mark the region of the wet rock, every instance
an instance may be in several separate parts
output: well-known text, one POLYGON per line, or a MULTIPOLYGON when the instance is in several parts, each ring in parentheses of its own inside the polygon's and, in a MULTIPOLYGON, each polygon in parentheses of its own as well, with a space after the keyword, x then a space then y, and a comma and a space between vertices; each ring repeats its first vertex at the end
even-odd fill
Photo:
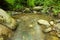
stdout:
POLYGON ((8 38, 12 37, 13 32, 11 31, 13 30, 11 30, 5 26, 0 24, 0 36, 2 36, 3 35, 8 37, 8 38))
POLYGON ((50 27, 46 29, 45 28, 44 32, 48 32, 52 31, 52 28, 50 27))
POLYGON ((0 40, 5 40, 2 38, 0 38, 0 40))
POLYGON ((53 26, 57 29, 55 30, 60 30, 60 23, 58 23, 53 26))
POLYGON ((12 17, 10 21, 12 22, 9 23, 4 24, 6 23, 3 24, 5 25, 9 28, 13 30, 16 28, 16 19, 15 21, 12 17))
POLYGON ((45 20, 41 19, 37 21, 39 22, 38 23, 43 25, 50 26, 49 22, 45 20))
POLYGON ((60 23, 58 23, 54 25, 54 30, 58 32, 56 33, 59 38, 60 36, 60 23))
POLYGON ((30 23, 29 27, 33 27, 32 23, 31 25, 30 23))
POLYGON ((50 21, 50 25, 54 25, 54 22, 52 21, 50 21))
POLYGON ((45 39, 46 40, 59 40, 59 38, 55 36, 51 35, 47 35, 45 39))
POLYGON ((4 20, 1 16, 0 18, 0 23, 3 23, 3 19, 4 20))
POLYGON ((34 9, 32 10, 38 10, 42 9, 42 6, 37 6, 32 8, 34 9))
POLYGON ((54 21, 58 22, 56 23, 60 23, 60 19, 54 21))
POLYGON ((18 15, 22 13, 22 12, 10 11, 8 11, 6 12, 13 16, 16 15, 18 15))
POLYGON ((29 8, 24 8, 26 9, 22 11, 25 13, 31 13, 31 10, 29 8))
MULTIPOLYGON (((16 28, 15 24, 16 26, 16 21, 5 11, 2 9, 0 9, 0 15, 2 16, 3 20, 3 24, 7 26, 12 29, 15 29, 16 28)), ((2 20, 1 18, 0 20, 2 20)))
POLYGON ((60 39, 60 33, 57 33, 57 35, 60 39))
POLYGON ((0 37, 0 40, 4 40, 4 38, 2 37, 0 37))
POLYGON ((38 11, 34 11, 32 12, 36 14, 37 12, 38 11))

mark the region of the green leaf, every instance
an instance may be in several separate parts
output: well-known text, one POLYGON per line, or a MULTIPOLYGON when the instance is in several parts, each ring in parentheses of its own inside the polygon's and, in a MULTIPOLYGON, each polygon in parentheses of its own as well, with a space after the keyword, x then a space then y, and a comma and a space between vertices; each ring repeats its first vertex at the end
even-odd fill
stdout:
POLYGON ((7 2, 11 4, 12 6, 14 4, 15 0, 4 0, 7 2))
POLYGON ((36 0, 27 0, 27 5, 31 7, 35 6, 34 1, 36 0))

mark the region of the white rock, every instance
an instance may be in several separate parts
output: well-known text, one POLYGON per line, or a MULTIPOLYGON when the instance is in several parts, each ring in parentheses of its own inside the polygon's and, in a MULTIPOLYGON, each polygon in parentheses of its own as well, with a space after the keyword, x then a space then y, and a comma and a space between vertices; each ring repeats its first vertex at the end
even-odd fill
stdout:
POLYGON ((44 32, 48 32, 52 31, 52 28, 50 27, 46 29, 45 28, 44 32))
POLYGON ((49 22, 45 20, 41 19, 37 21, 39 22, 37 23, 42 24, 48 26, 50 26, 49 22))
POLYGON ((50 25, 54 25, 54 22, 52 21, 50 21, 50 25))
POLYGON ((42 9, 42 6, 37 6, 32 8, 34 9, 32 10, 38 10, 42 9))
POLYGON ((29 27, 33 27, 32 23, 31 25, 30 23, 29 27))
POLYGON ((37 12, 38 11, 34 11, 32 12, 36 14, 37 12))

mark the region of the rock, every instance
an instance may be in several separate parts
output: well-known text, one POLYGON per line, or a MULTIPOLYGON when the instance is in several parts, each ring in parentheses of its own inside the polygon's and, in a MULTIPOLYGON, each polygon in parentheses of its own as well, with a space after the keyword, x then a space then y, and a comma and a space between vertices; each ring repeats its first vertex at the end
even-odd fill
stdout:
POLYGON ((2 36, 0 39, 0 40, 4 40, 2 36))
POLYGON ((58 22, 56 23, 60 23, 60 19, 54 21, 58 22))
POLYGON ((32 23, 31 25, 30 23, 29 27, 33 27, 32 23))
POLYGON ((37 21, 39 22, 38 23, 43 25, 50 26, 49 22, 45 20, 41 19, 37 21))
MULTIPOLYGON (((16 28, 15 24, 16 26, 16 21, 5 11, 2 9, 0 9, 0 16, 4 17, 3 18, 3 24, 7 26, 12 29, 15 29, 16 28)), ((2 20, 1 18, 0 20, 2 20)))
POLYGON ((52 31, 52 28, 50 27, 46 29, 45 28, 44 32, 48 32, 52 31))
POLYGON ((13 32, 11 31, 13 30, 11 30, 5 26, 0 24, 0 36, 2 36, 3 35, 8 37, 8 38, 12 37, 13 32))
POLYGON ((8 11, 8 14, 9 12, 11 16, 12 14, 12 16, 21 14, 21 12, 12 11, 8 11))
POLYGON ((12 11, 8 11, 6 12, 12 16, 21 14, 23 12, 12 11))
POLYGON ((58 23, 53 26, 57 29, 55 30, 60 30, 60 23, 58 23))
POLYGON ((60 40, 57 36, 52 35, 48 34, 47 36, 46 34, 45 40, 60 40))
POLYGON ((32 10, 38 10, 42 9, 42 6, 37 6, 32 8, 34 9, 32 10))
POLYGON ((6 23, 3 24, 5 25, 9 28, 13 30, 16 29, 16 20, 15 20, 12 18, 11 17, 11 22, 9 23, 4 24, 6 23))
POLYGON ((60 33, 57 33, 57 36, 60 37, 60 33))
POLYGON ((31 10, 28 8, 24 8, 26 9, 22 11, 26 13, 31 13, 31 10))
POLYGON ((37 13, 37 11, 33 11, 33 13, 37 13))
POLYGON ((53 30, 57 31, 56 32, 56 34, 59 38, 60 36, 60 23, 56 23, 58 24, 55 24, 53 30))
POLYGON ((54 25, 54 30, 57 31, 57 36, 60 37, 60 23, 56 23, 58 24, 54 25))
POLYGON ((50 25, 54 25, 54 22, 52 21, 50 21, 50 25))
POLYGON ((1 16, 0 18, 0 23, 3 23, 3 19, 4 20, 1 16))

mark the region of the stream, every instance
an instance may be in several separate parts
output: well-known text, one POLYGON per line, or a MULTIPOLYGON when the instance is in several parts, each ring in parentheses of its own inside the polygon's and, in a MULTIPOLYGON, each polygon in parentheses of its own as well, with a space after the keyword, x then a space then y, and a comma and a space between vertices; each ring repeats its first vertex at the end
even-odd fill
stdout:
MULTIPOLYGON (((53 20, 53 18, 49 16, 44 14, 45 15, 41 14, 18 14, 20 15, 16 15, 12 16, 17 22, 18 25, 13 37, 12 38, 11 40, 59 40, 59 38, 54 36, 53 37, 49 36, 49 33, 47 34, 42 31, 43 30, 45 29, 42 29, 46 26, 43 26, 43 27, 36 22, 40 19, 47 20, 48 22, 52 20, 53 20)), ((53 31, 53 33, 54 33, 54 32, 53 31)))

